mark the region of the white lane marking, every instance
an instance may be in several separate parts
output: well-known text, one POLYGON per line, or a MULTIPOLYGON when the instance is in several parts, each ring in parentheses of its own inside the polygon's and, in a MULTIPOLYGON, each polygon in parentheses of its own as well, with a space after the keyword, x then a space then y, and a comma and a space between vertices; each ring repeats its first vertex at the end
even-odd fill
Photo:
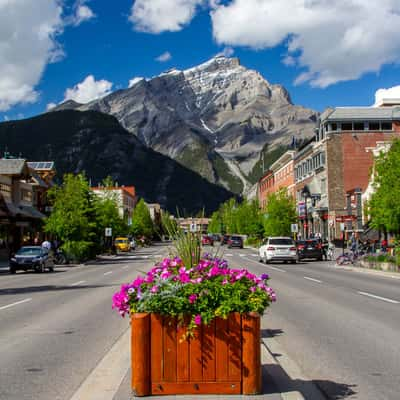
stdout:
POLYGON ((259 257, 259 255, 257 254, 251 254, 252 257, 259 257))
POLYGON ((400 304, 400 302, 395 300, 390 299, 375 295, 366 292, 362 292, 358 291, 359 294, 370 297, 376 299, 384 301, 395 304, 400 304))
POLYGON ((400 279, 400 276, 396 276, 390 275, 390 278, 396 279, 400 279))
POLYGON ((127 269, 128 268, 127 264, 126 266, 123 266, 122 269, 127 269))
POLYGON ((232 254, 228 253, 230 254, 225 254, 226 257, 231 257, 234 255, 232 254))
POLYGON ((269 265, 266 265, 266 267, 280 272, 287 272, 287 271, 280 268, 273 267, 269 265))
POLYGON ((3 310, 14 306, 17 305, 24 303, 29 302, 33 299, 32 298, 29 298, 16 302, 0 307, 0 310, 3 310))
POLYGON ((72 286, 70 287, 74 286, 77 286, 81 284, 87 282, 85 280, 79 281, 74 283, 68 286, 72 286))
POLYGON ((108 275, 113 273, 113 271, 109 271, 107 272, 106 272, 102 275, 108 275))
POLYGON ((304 276, 304 279, 315 282, 320 283, 322 283, 322 281, 312 278, 304 276))
POLYGON ((245 254, 239 254, 240 257, 245 257, 247 255, 245 254))

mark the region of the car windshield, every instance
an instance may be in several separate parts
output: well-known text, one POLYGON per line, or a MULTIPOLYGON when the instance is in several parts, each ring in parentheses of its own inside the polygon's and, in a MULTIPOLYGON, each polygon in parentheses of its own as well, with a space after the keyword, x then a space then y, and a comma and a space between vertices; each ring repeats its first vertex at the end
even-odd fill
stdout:
POLYGON ((236 236, 232 236, 231 239, 232 240, 241 240, 241 237, 236 236))
POLYGON ((270 239, 269 242, 270 245, 293 245, 293 241, 290 239, 282 238, 278 238, 280 239, 270 239))
POLYGON ((16 254, 16 255, 23 256, 40 256, 41 254, 41 249, 36 247, 22 247, 16 254))
POLYGON ((128 239, 118 239, 114 242, 119 243, 128 243, 128 239))

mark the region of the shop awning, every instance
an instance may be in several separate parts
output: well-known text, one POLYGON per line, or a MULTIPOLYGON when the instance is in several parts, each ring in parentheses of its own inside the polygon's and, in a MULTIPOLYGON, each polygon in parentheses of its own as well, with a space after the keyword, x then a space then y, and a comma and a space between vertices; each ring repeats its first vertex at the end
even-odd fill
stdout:
POLYGON ((18 208, 21 210, 21 214, 31 218, 38 219, 42 219, 46 218, 46 215, 43 214, 33 207, 31 206, 20 206, 18 208))

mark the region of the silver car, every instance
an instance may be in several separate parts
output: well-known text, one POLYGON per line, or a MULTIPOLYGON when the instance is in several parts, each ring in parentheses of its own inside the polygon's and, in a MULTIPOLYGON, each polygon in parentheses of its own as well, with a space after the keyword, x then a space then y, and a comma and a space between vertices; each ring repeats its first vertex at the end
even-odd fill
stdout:
POLYGON ((298 260, 298 255, 296 245, 293 239, 289 237, 270 237, 265 240, 263 244, 259 249, 260 262, 268 263, 274 261, 278 261, 296 263, 298 260))

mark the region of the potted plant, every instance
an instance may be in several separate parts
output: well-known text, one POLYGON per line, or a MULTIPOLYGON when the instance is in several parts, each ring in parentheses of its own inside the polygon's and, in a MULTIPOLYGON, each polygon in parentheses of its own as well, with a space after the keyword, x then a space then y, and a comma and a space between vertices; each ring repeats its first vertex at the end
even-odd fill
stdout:
POLYGON ((131 315, 131 333, 132 388, 134 394, 138 396, 169 394, 254 394, 261 392, 260 317, 268 306, 276 299, 275 293, 268 285, 268 275, 264 274, 258 277, 245 269, 230 269, 226 261, 216 256, 207 255, 193 257, 194 253, 187 254, 186 264, 179 256, 166 258, 149 271, 145 276, 139 276, 130 284, 122 285, 121 290, 113 296, 113 308, 117 309, 122 316, 131 315))

